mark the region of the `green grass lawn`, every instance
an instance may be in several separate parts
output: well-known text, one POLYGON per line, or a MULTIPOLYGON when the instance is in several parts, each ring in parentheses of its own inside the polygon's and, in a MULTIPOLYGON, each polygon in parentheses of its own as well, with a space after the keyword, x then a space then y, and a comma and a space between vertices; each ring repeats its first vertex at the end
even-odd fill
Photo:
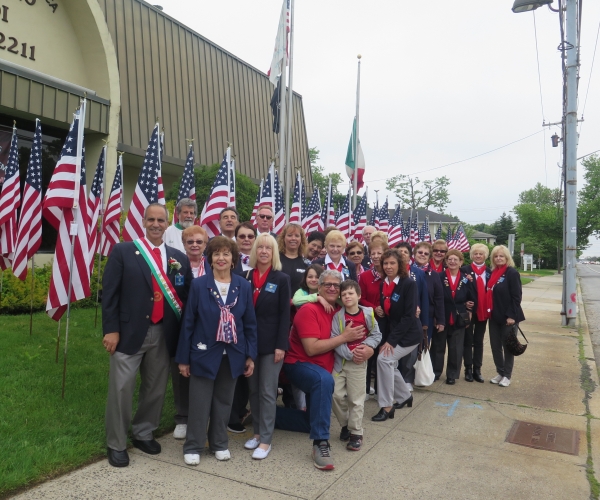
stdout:
POLYGON ((522 285, 525 285, 535 280, 531 278, 522 277, 521 275, 521 281, 522 285))
MULTIPOLYGON (((57 324, 44 313, 35 313, 33 319, 33 335, 29 336, 29 315, 14 316, 0 315, 0 439, 2 455, 0 462, 0 497, 12 491, 82 466, 105 456, 104 414, 106 401, 109 359, 101 344, 102 333, 100 317, 98 326, 94 328, 94 309, 78 309, 71 312, 65 399, 61 399, 64 343, 65 317, 62 322, 59 362, 55 362, 57 324)), ((172 390, 169 382, 159 434, 172 430, 174 410, 172 390)))
POLYGON ((557 273, 557 271, 556 270, 546 269, 532 269, 534 270, 526 271, 518 271, 520 272, 522 276, 535 276, 540 277, 547 276, 551 276, 557 273))

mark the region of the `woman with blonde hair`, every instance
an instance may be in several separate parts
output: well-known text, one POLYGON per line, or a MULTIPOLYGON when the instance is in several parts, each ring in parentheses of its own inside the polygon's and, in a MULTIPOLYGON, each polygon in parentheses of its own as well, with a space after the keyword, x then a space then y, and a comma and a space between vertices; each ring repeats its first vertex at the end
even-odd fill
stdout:
POLYGON ((339 271, 342 274, 343 280, 352 279, 358 282, 358 278, 356 274, 356 267, 354 263, 344 258, 343 254, 347 244, 347 240, 341 231, 337 230, 332 230, 325 236, 325 249, 327 253, 325 257, 315 260, 314 263, 322 265, 326 269, 339 271))
POLYGON ((506 387, 510 385, 512 372, 514 364, 514 356, 506 349, 506 342, 512 326, 526 320, 521 307, 522 289, 519 272, 515 269, 513 260, 507 247, 503 245, 498 245, 491 251, 491 275, 486 285, 486 300, 488 312, 490 313, 489 326, 490 343, 497 375, 490 380, 491 383, 506 387))
POLYGON ((473 312, 472 320, 465 330, 464 347, 463 355, 465 370, 465 380, 468 382, 476 381, 482 383, 484 382, 481 372, 483 357, 483 342, 487 325, 489 314, 487 310, 485 297, 486 295, 485 286, 491 275, 491 269, 484 263, 489 255, 489 250, 486 244, 477 243, 472 246, 470 252, 471 264, 463 266, 461 269, 468 277, 470 276, 477 295, 477 308, 473 312))

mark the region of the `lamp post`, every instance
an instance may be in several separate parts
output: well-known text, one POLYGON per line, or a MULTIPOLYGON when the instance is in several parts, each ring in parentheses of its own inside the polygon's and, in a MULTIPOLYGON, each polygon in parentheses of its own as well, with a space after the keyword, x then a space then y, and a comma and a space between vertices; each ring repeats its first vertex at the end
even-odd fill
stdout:
MULTIPOLYGON (((576 270, 577 236, 577 207, 576 203, 577 189, 577 73, 579 61, 578 52, 579 48, 577 28, 577 0, 564 0, 566 7, 559 1, 559 9, 565 10, 566 40, 561 40, 561 47, 566 54, 565 69, 566 75, 565 82, 565 115, 563 116, 565 157, 564 168, 565 195, 564 240, 564 256, 563 260, 564 270, 563 277, 562 326, 575 325, 577 314, 576 270)), ((553 0, 515 0, 512 10, 516 13, 534 10, 543 5, 548 5, 551 10, 556 11, 549 6, 553 0)), ((559 143, 553 139, 553 145, 559 143)))

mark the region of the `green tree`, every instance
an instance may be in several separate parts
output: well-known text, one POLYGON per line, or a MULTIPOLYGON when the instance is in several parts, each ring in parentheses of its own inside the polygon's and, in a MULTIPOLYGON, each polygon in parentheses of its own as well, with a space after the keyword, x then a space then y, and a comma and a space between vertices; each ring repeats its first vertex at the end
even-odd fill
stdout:
POLYGON ((309 158, 311 166, 313 187, 314 189, 318 188, 323 202, 326 196, 330 177, 332 181, 334 205, 342 204, 347 193, 340 193, 338 189, 338 185, 342 184, 342 176, 338 173, 332 173, 326 174, 323 166, 317 165, 317 161, 319 160, 319 150, 315 147, 309 149, 309 158))
POLYGON ((508 234, 515 234, 515 225, 512 217, 504 212, 489 228, 491 234, 495 235, 497 244, 507 245, 508 241, 508 234))
MULTIPOLYGON (((254 204, 259 187, 248 177, 236 171, 236 208, 239 214, 241 222, 250 220, 254 204)), ((195 180, 196 198, 199 214, 208 197, 218 170, 221 166, 218 164, 214 164, 210 166, 201 166, 195 169, 195 180)), ((176 201, 179 190, 180 180, 174 182, 172 187, 166 194, 166 201, 176 201)))
POLYGON ((595 154, 584 159, 582 162, 584 169, 584 179, 585 183, 582 189, 578 193, 578 210, 577 215, 578 247, 582 250, 588 246, 588 240, 590 236, 600 236, 600 157, 595 154))
POLYGON ((386 188, 394 193, 402 206, 406 208, 419 209, 426 209, 435 208, 442 213, 450 202, 448 188, 450 181, 448 177, 444 176, 430 180, 422 181, 417 177, 412 178, 406 175, 400 174, 391 178, 386 181, 386 188))

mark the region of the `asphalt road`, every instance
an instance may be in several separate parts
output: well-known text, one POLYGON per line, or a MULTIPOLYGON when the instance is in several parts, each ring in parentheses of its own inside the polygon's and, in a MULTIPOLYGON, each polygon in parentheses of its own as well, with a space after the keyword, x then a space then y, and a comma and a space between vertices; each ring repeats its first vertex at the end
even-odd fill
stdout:
POLYGON ((600 265, 582 264, 578 264, 577 269, 583 295, 583 300, 595 357, 597 364, 600 363, 600 265))

